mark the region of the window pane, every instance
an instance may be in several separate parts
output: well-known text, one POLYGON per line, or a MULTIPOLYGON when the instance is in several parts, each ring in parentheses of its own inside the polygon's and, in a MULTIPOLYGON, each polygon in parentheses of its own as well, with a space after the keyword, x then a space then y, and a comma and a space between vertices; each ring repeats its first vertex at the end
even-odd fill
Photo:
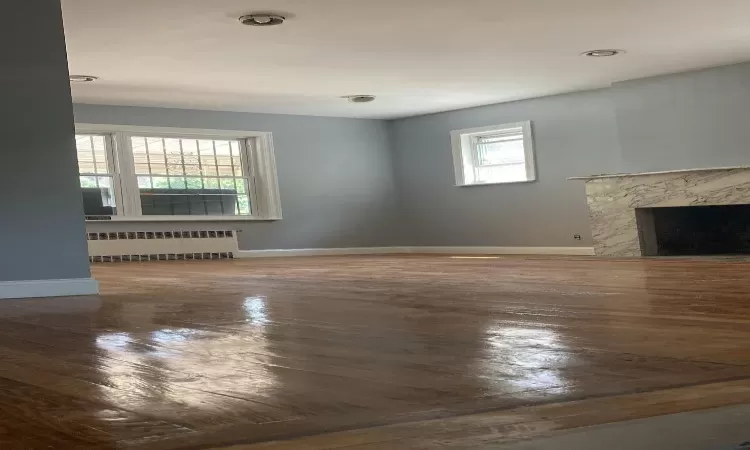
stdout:
POLYGON ((204 189, 202 178, 198 177, 186 177, 186 184, 188 189, 204 189))
POLYGON ((216 178, 204 178, 204 187, 208 189, 218 189, 219 187, 219 180, 216 178))
POLYGON ((220 179, 220 185, 222 190, 227 190, 232 192, 236 192, 235 190, 235 186, 234 179, 232 178, 222 178, 224 179, 220 179))
POLYGON ((160 155, 164 154, 164 140, 161 138, 146 138, 147 152, 156 155, 160 155))
POLYGON ((247 192, 247 184, 245 179, 235 179, 235 188, 238 193, 242 194, 246 194, 247 192))
POLYGON ((203 174, 203 173, 200 166, 198 165, 186 164, 184 167, 185 174, 188 175, 199 176, 203 174))
POLYGON ((108 168, 106 150, 105 138, 102 136, 91 136, 92 145, 93 149, 93 153, 96 158, 96 173, 102 174, 106 174, 109 172, 108 168))
POLYGON ((204 175, 212 176, 216 176, 218 172, 217 173, 216 158, 213 156, 208 157, 204 156, 200 156, 200 162, 202 169, 204 175))
POLYGON ((229 156, 231 155, 229 141, 215 141, 216 153, 217 155, 224 156, 229 156))
POLYGON ((228 166, 218 166, 218 176, 223 177, 233 177, 235 173, 235 169, 230 165, 228 166))
POLYGON ((484 167, 478 167, 476 170, 476 182, 518 182, 527 180, 527 176, 525 164, 520 164, 504 165, 484 167))
POLYGON ((89 216, 100 215, 116 215, 116 206, 114 184, 114 178, 109 172, 109 164, 107 150, 106 137, 101 135, 76 135, 75 140, 80 177, 79 178, 85 215, 89 216))
POLYGON ((171 187, 169 183, 169 181, 168 177, 158 176, 154 177, 151 177, 152 187, 154 188, 167 189, 171 187))
POLYGON ((182 163, 182 157, 178 154, 169 154, 166 156, 167 164, 167 170, 170 175, 184 175, 184 167, 182 163))
POLYGON ((149 166, 146 162, 146 164, 136 163, 135 166, 135 173, 138 174, 148 174, 149 172, 149 166))
MULTIPOLYGON (((232 191, 203 189, 191 189, 141 189, 142 214, 147 215, 226 215, 249 214, 249 207, 238 211, 237 204, 238 195, 232 191)), ((248 204, 247 200, 243 199, 244 204, 248 204)))
POLYGON ((214 155, 213 145, 213 141, 209 140, 198 140, 197 142, 199 150, 200 155, 214 155))
POLYGON ((198 154, 198 144, 196 140, 190 139, 181 139, 182 145, 183 153, 187 155, 194 155, 198 154))
POLYGON ((97 188, 97 177, 93 176, 81 176, 80 179, 80 184, 82 188, 97 188))
POLYGON ((187 188, 186 183, 186 179, 183 177, 170 177, 169 180, 169 185, 171 189, 178 189, 182 190, 187 188))
POLYGON ((75 139, 76 143, 77 155, 79 167, 79 173, 84 174, 108 174, 108 165, 106 147, 106 140, 105 136, 95 135, 76 135, 75 139))
POLYGON ((141 137, 133 137, 132 140, 141 196, 142 214, 147 215, 227 215, 250 214, 250 209, 246 175, 243 170, 240 154, 240 141, 223 140, 141 137))
POLYGON ((239 195, 238 198, 238 214, 241 215, 247 215, 251 214, 249 197, 246 195, 239 195))
POLYGON ((164 142, 166 153, 179 155, 181 154, 180 139, 166 138, 164 142))
POLYGON ((116 215, 115 197, 112 177, 104 176, 95 177, 87 176, 81 176, 80 180, 84 210, 84 214, 88 216, 101 215, 116 215))
POLYGON ((163 156, 156 161, 152 160, 148 170, 145 174, 161 175, 164 176, 168 175, 168 171, 163 156))
POLYGON ((512 138, 500 137, 494 138, 479 138, 476 147, 478 165, 482 166, 487 165, 510 164, 515 164, 524 163, 525 157, 523 137, 514 137, 512 138))
POLYGON ((138 176, 138 184, 139 188, 152 188, 151 179, 151 177, 147 176, 138 176))

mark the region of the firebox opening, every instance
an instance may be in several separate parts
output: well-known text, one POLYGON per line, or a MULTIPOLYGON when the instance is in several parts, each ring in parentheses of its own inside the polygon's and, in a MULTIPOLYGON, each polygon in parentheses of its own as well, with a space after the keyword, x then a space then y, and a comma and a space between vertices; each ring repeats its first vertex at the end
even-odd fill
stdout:
POLYGON ((721 206, 701 206, 636 208, 636 216, 642 256, 718 255, 750 254, 750 205, 723 205, 721 206))

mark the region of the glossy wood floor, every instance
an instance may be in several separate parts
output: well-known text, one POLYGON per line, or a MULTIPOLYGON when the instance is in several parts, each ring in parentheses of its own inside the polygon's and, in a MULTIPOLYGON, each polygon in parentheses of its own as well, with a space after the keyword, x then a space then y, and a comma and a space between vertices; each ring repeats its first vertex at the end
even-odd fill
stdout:
POLYGON ((102 264, 92 269, 102 288, 102 296, 0 302, 0 448, 87 448, 382 449, 489 448, 497 442, 540 435, 562 429, 750 401, 750 262, 682 259, 612 260, 589 258, 506 257, 493 259, 404 256, 379 256, 102 264))

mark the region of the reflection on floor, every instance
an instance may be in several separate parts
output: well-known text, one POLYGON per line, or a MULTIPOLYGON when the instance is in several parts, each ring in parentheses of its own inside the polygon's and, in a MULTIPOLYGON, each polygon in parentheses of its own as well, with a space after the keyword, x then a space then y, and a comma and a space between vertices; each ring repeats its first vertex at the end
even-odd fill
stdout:
POLYGON ((389 448, 484 448, 579 427, 750 402, 750 283, 748 262, 692 259, 607 260, 592 258, 505 257, 494 259, 402 256, 100 264, 93 269, 102 286, 102 296, 0 302, 0 448, 105 448, 122 445, 143 448, 343 448, 354 450, 389 448))

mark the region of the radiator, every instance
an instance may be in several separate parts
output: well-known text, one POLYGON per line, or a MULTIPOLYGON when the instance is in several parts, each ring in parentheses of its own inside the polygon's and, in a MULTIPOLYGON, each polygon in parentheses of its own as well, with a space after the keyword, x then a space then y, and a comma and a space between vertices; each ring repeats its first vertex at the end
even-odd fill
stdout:
POLYGON ((87 233, 89 257, 91 262, 114 262, 168 260, 221 259, 232 259, 238 250, 236 231, 230 230, 179 231, 154 231, 87 233))

